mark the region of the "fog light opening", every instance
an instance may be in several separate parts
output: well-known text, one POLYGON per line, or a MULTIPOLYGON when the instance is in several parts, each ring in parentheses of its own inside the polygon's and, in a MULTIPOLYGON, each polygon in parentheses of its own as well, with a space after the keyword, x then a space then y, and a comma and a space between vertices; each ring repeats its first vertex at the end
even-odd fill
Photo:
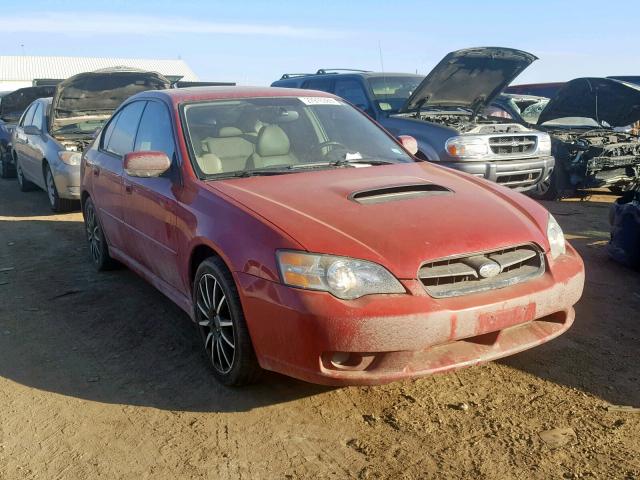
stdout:
POLYGON ((375 358, 375 355, 371 354, 366 354, 354 352, 333 352, 327 355, 330 364, 334 369, 343 370, 366 370, 371 364, 375 358))

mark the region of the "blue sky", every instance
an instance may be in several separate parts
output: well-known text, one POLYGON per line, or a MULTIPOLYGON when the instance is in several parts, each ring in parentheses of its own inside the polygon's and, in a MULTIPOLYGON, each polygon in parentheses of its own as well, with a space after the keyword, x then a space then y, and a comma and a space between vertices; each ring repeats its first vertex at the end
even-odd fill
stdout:
POLYGON ((379 70, 381 66, 379 44, 385 70, 427 73, 448 51, 473 46, 505 46, 523 49, 541 57, 516 82, 559 81, 587 75, 594 76, 640 74, 640 1, 617 0, 606 5, 599 1, 562 1, 540 0, 528 2, 470 1, 445 2, 425 1, 350 1, 345 0, 251 1, 138 0, 104 2, 23 0, 3 5, 0 20, 0 39, 3 55, 63 55, 165 58, 183 58, 202 79, 235 81, 241 84, 267 85, 285 72, 314 71, 321 67, 329 68, 346 67, 379 70))

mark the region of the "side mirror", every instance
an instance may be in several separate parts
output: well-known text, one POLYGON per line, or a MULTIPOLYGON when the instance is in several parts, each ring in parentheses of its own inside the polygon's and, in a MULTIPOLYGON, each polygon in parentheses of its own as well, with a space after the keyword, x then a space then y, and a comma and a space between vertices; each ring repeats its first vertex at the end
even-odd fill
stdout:
POLYGON ((125 154, 123 164, 125 172, 132 177, 139 177, 146 178, 157 177, 163 174, 170 168, 171 162, 167 155, 163 152, 153 151, 138 151, 125 154))
POLYGON ((414 137, 407 135, 399 135, 398 139, 403 147, 413 155, 416 155, 418 151, 418 145, 417 141, 414 137))
POLYGON ((28 125, 23 128, 24 133, 28 135, 40 135, 43 133, 42 132, 39 128, 32 125, 28 125))

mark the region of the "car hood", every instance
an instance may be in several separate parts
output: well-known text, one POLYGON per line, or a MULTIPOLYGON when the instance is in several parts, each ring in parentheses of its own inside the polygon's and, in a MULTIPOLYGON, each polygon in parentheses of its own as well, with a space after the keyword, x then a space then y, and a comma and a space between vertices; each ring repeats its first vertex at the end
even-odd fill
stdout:
POLYGON ((640 86, 617 80, 606 78, 578 78, 566 83, 558 92, 556 96, 550 101, 542 112, 538 120, 538 125, 553 120, 566 117, 581 117, 595 119, 600 125, 603 121, 614 127, 618 127, 630 125, 640 120, 640 86))
POLYGON ((494 47, 480 47, 460 50, 448 54, 440 62, 427 76, 408 99, 401 111, 411 111, 421 106, 444 107, 463 107, 479 111, 487 105, 512 81, 538 57, 523 51, 508 48, 494 47))
POLYGON ((50 121, 50 129, 52 133, 65 125, 77 122, 87 118, 95 119, 108 118, 112 113, 124 100, 141 91, 163 89, 170 88, 171 82, 159 73, 140 70, 116 67, 78 74, 63 81, 57 85, 52 103, 50 121))
POLYGON ((16 122, 28 106, 35 100, 39 98, 49 97, 53 95, 55 90, 55 86, 40 86, 38 87, 30 87, 22 88, 3 96, 0 100, 0 118, 9 122, 16 122))
POLYGON ((547 250, 546 227, 548 213, 534 201, 524 196, 485 181, 462 175, 450 170, 420 162, 420 163, 359 168, 345 168, 261 177, 242 178, 205 182, 207 187, 227 195, 287 233, 308 251, 366 259, 383 265, 399 278, 415 278, 421 262, 453 255, 490 250, 533 242, 547 250), (372 201, 369 193, 392 187, 419 190, 419 195, 381 195, 372 201))

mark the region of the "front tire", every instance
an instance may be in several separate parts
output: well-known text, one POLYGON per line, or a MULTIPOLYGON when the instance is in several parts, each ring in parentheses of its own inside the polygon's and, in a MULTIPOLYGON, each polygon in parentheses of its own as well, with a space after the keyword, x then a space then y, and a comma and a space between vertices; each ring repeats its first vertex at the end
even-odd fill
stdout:
POLYGON ((44 177, 46 189, 52 211, 60 213, 71 211, 77 207, 77 203, 75 200, 60 198, 50 166, 46 163, 44 170, 44 177))
POLYGON ((254 383, 262 371, 257 361, 234 280, 226 265, 219 258, 211 257, 201 263, 196 273, 193 288, 194 316, 204 350, 217 380, 226 386, 239 386, 254 383))
POLYGON ((529 192, 532 197, 539 200, 556 200, 562 197, 565 187, 564 183, 566 175, 564 173, 561 167, 556 167, 546 180, 538 183, 534 189, 529 192))
POLYGON ((83 214, 85 227, 89 249, 90 256, 93 266, 99 271, 111 270, 117 266, 117 262, 110 257, 108 247, 103 231, 98 218, 96 210, 91 198, 87 198, 84 205, 83 214))

